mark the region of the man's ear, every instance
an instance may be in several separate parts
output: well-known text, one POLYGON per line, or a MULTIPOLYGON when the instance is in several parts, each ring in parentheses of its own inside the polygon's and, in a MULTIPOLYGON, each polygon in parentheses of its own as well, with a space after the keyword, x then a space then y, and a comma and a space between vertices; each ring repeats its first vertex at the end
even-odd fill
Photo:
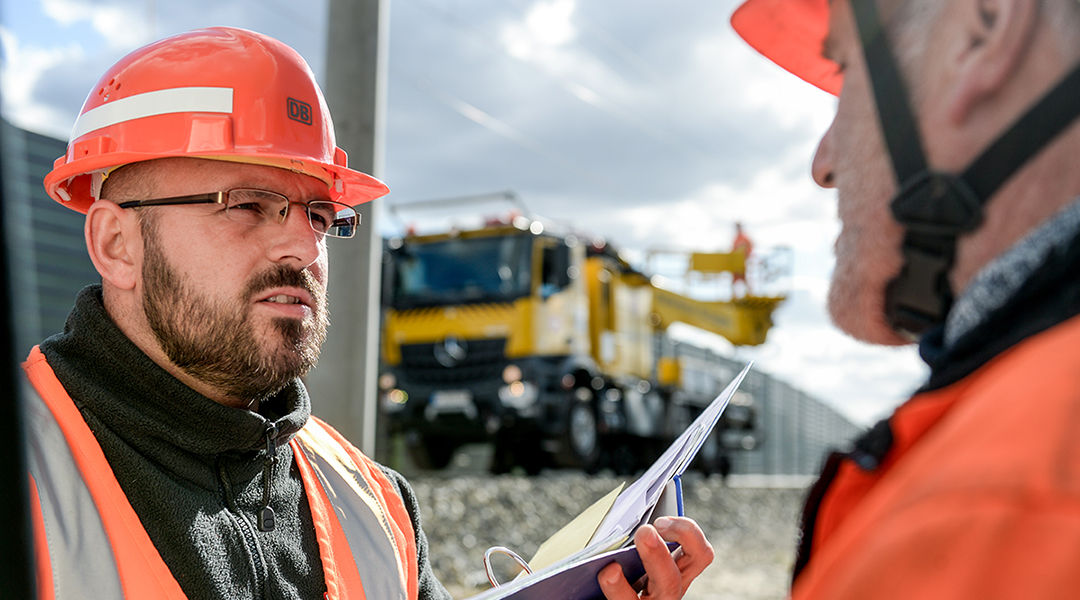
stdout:
POLYGON ((140 264, 138 259, 142 250, 142 237, 138 216, 132 211, 128 211, 109 201, 100 200, 93 203, 87 211, 84 233, 88 252, 96 269, 104 281, 119 289, 129 290, 134 288, 138 279, 140 264))
POLYGON ((962 124, 979 103, 999 92, 1017 70, 1028 49, 1039 24, 1039 0, 961 0, 966 45, 958 56, 957 76, 949 105, 949 118, 953 123, 962 124))

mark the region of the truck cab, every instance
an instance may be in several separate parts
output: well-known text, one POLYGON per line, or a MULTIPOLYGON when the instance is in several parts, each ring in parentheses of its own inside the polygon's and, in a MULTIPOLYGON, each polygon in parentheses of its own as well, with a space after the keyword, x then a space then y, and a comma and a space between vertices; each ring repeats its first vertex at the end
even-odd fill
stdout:
POLYGON ((404 431, 411 456, 421 467, 445 467, 455 449, 463 443, 497 440, 501 453, 513 453, 513 461, 535 470, 543 461, 542 440, 555 437, 567 420, 563 375, 576 369, 596 370, 590 363, 587 292, 582 276, 586 248, 574 235, 552 236, 539 223, 518 220, 517 224, 495 225, 476 230, 390 240, 383 333, 383 407, 395 431, 404 431))

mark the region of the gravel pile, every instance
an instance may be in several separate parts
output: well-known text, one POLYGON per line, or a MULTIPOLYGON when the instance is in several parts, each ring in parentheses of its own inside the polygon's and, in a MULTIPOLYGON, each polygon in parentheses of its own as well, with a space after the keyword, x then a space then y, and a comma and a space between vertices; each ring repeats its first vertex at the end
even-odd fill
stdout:
MULTIPOLYGON (((486 549, 497 544, 509 547, 528 560, 540 544, 588 506, 622 483, 625 479, 568 472, 546 472, 540 477, 469 475, 449 477, 428 475, 410 478, 422 507, 423 527, 430 541, 432 562, 435 573, 457 599, 467 597, 489 588, 481 559, 486 549)), ((727 487, 717 476, 709 479, 690 473, 684 481, 685 513, 698 521, 716 550, 716 561, 696 582, 685 598, 689 600, 760 600, 785 598, 793 559, 797 517, 804 490, 727 487)), ((510 579, 515 571, 509 557, 495 561, 500 579, 510 579)))

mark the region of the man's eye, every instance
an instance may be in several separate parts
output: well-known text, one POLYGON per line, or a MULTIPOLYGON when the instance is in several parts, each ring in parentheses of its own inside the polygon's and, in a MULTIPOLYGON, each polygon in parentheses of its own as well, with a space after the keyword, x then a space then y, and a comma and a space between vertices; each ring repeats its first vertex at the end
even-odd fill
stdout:
POLYGON ((258 212, 262 212, 263 208, 261 204, 254 202, 245 202, 247 203, 242 203, 231 206, 228 210, 254 211, 258 212))
POLYGON ((308 211, 310 215, 312 222, 327 227, 336 219, 337 213, 335 207, 320 204, 308 206, 308 211))

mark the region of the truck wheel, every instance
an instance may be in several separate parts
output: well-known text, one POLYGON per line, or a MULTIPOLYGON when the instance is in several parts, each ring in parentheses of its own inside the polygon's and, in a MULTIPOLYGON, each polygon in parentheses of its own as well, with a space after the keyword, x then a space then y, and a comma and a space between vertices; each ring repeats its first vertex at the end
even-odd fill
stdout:
POLYGON ((406 445, 410 456, 418 468, 428 470, 441 470, 448 466, 458 445, 451 440, 440 436, 429 435, 427 436, 411 431, 406 437, 406 445))
POLYGON ((731 473, 732 469, 732 465, 730 459, 725 455, 720 457, 719 472, 722 479, 725 483, 727 479, 731 473))
POLYGON ((494 449, 490 471, 494 474, 501 474, 510 473, 515 466, 521 466, 528 475, 538 475, 543 466, 546 455, 541 448, 542 444, 540 437, 534 434, 521 434, 515 431, 504 431, 499 434, 494 443, 494 449))
POLYGON ((635 474, 639 468, 638 461, 638 457, 630 446, 628 440, 620 443, 614 448, 611 454, 611 468, 617 476, 629 476, 635 474))
POLYGON ((592 402, 578 402, 573 403, 568 416, 566 426, 560 445, 559 462, 565 466, 581 468, 589 472, 593 472, 597 469, 601 452, 601 442, 596 415, 592 402))

